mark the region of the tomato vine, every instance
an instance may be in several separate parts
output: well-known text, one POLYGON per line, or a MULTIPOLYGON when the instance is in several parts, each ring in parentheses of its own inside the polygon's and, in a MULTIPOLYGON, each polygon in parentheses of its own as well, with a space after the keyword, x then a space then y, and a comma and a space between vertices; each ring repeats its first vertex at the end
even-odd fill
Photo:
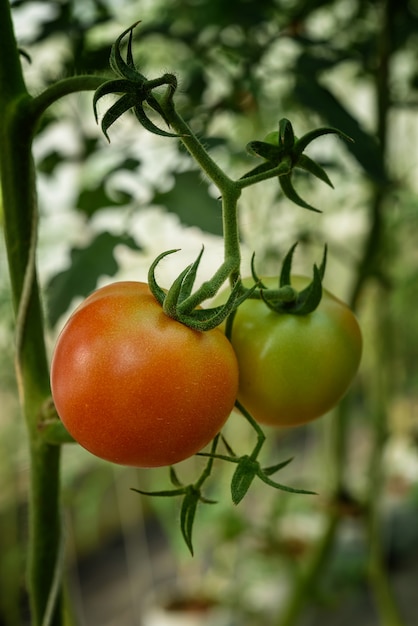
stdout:
MULTIPOLYGON (((303 316, 313 312, 320 303, 322 295, 322 280, 325 272, 326 248, 320 268, 314 266, 312 282, 299 293, 289 286, 294 245, 284 259, 278 289, 268 289, 258 277, 253 264, 252 271, 254 283, 251 287, 245 286, 241 278, 241 256, 238 223, 238 201, 244 189, 272 178, 277 178, 283 193, 292 202, 305 209, 320 212, 301 198, 293 186, 292 173, 295 168, 300 168, 332 187, 332 183, 323 168, 303 152, 310 143, 323 135, 334 134, 347 141, 352 140, 339 129, 327 127, 315 129, 297 139, 290 121, 284 118, 279 121, 278 130, 268 133, 263 141, 250 141, 246 151, 264 161, 237 179, 233 179, 219 167, 177 110, 175 102, 177 78, 168 72, 158 78, 148 80, 136 67, 132 51, 133 31, 140 22, 136 22, 118 37, 111 49, 110 65, 118 77, 99 86, 95 93, 93 101, 94 114, 98 122, 98 102, 105 95, 118 93, 119 99, 104 114, 101 120, 102 131, 109 141, 109 128, 126 112, 131 109, 142 126, 149 132, 180 140, 207 178, 218 187, 222 204, 224 260, 211 277, 193 292, 196 276, 203 250, 192 264, 183 270, 168 290, 162 289, 156 279, 155 272, 160 260, 176 250, 162 252, 151 265, 148 278, 151 291, 167 315, 195 330, 204 332, 214 328, 226 320, 230 332, 235 313, 246 299, 261 298, 267 306, 277 312, 303 316), (231 288, 227 301, 215 307, 201 308, 205 301, 215 296, 228 280, 231 288), (149 107, 171 131, 165 131, 148 117, 145 106, 149 107), (120 50, 127 35, 126 62, 120 50), (153 92, 162 87, 166 88, 162 95, 153 92)), ((286 466, 289 461, 280 462, 269 468, 262 468, 258 459, 265 437, 260 427, 243 404, 237 400, 236 407, 252 426, 257 436, 257 443, 251 454, 236 456, 226 442, 228 454, 218 454, 218 437, 208 455, 210 460, 217 459, 237 464, 231 483, 232 500, 236 505, 243 499, 256 476, 273 488, 298 493, 312 493, 286 486, 271 480, 270 476, 286 466)), ((204 502, 200 487, 213 470, 211 461, 203 472, 204 479, 188 486, 180 486, 175 479, 175 490, 149 494, 163 496, 182 495, 183 499, 181 530, 186 543, 192 553, 192 529, 198 501, 204 502)))
MULTIPOLYGON (((97 105, 102 96, 113 93, 119 94, 121 98, 102 116, 101 127, 107 138, 109 129, 126 111, 132 109, 141 125, 150 132, 181 141, 207 178, 215 184, 221 196, 224 240, 224 259, 211 278, 194 291, 194 284, 202 252, 191 266, 187 266, 166 292, 157 282, 155 274, 159 261, 171 251, 160 254, 150 268, 149 281, 150 289, 168 316, 198 332, 206 332, 233 318, 234 312, 247 298, 260 297, 275 307, 288 301, 289 291, 285 283, 274 294, 265 289, 254 271, 253 286, 247 288, 241 280, 241 257, 238 227, 238 201, 245 188, 276 177, 285 196, 294 203, 308 210, 317 210, 300 197, 293 185, 292 174, 295 168, 301 168, 328 185, 330 180, 320 165, 306 156, 303 151, 314 140, 329 133, 350 141, 341 130, 328 127, 315 130, 298 139, 289 120, 281 119, 276 130, 262 141, 252 141, 247 145, 248 152, 264 161, 236 180, 227 175, 217 164, 176 109, 175 98, 177 83, 175 76, 169 73, 149 80, 136 68, 132 54, 133 24, 118 37, 111 51, 110 64, 118 79, 82 75, 58 81, 36 96, 30 95, 25 84, 11 18, 9 2, 0 0, 0 21, 2 28, 0 51, 1 180, 4 210, 4 224, 16 321, 16 366, 21 402, 28 429, 31 462, 29 562, 28 573, 32 621, 34 626, 62 626, 62 597, 60 581, 63 550, 60 510, 60 447, 69 437, 51 406, 49 372, 35 255, 37 239, 36 175, 32 152, 32 142, 44 114, 53 103, 71 93, 84 90, 94 91, 93 108, 97 118, 97 105), (206 309, 200 306, 217 294, 226 281, 231 285, 231 294, 225 304, 206 309), (164 130, 149 118, 147 106, 170 129, 164 130), (122 45, 128 35, 126 62, 122 55, 122 45)), ((232 502, 239 504, 256 477, 276 489, 299 493, 309 493, 272 481, 271 476, 285 467, 289 459, 264 468, 258 459, 266 437, 259 425, 241 403, 235 406, 254 429, 257 441, 251 453, 238 456, 222 436, 215 436, 210 451, 199 453, 207 458, 206 466, 196 481, 183 485, 172 467, 169 472, 174 489, 153 494, 165 496, 182 496, 181 527, 187 546, 193 551, 192 530, 198 503, 212 503, 201 490, 212 473, 216 459, 236 464, 231 485, 232 502), (221 443, 226 450, 225 454, 218 452, 221 443)), ((316 268, 311 290, 317 297, 323 271, 316 268)), ((288 256, 283 266, 282 276, 290 275, 290 261, 288 256)))

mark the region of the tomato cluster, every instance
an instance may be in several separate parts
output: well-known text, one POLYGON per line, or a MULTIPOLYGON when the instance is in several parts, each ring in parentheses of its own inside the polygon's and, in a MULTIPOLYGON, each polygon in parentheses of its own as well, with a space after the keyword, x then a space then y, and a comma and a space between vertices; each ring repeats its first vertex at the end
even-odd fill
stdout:
MULTIPOLYGON (((362 338, 356 318, 346 305, 324 290, 320 306, 307 316, 272 312, 260 298, 243 301, 235 315, 230 342, 219 328, 201 333, 167 316, 144 282, 119 282, 99 289, 87 298, 71 316, 58 338, 51 364, 51 389, 57 412, 68 431, 82 446, 99 457, 120 464, 141 467, 153 467, 174 464, 191 456, 206 446, 222 428, 238 399, 258 422, 276 426, 294 426, 317 418, 333 407, 345 393, 357 370, 361 356, 362 338)), ((297 290, 306 286, 306 279, 295 277, 293 284, 297 290)), ((276 285, 276 279, 262 279, 267 286, 276 285)))

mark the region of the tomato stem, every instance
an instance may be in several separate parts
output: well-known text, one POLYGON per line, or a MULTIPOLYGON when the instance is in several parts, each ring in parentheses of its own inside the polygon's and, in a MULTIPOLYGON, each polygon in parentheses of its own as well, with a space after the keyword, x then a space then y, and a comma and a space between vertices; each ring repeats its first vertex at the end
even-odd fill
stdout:
POLYGON ((0 4, 0 22, 3 26, 0 41, 0 166, 4 229, 13 303, 16 321, 16 375, 18 382, 20 401, 28 432, 30 460, 28 561, 28 590, 32 625, 62 626, 60 566, 61 557, 60 478, 60 445, 51 445, 37 425, 50 396, 48 362, 44 337, 44 325, 37 277, 36 256, 38 217, 37 210, 35 172, 32 154, 32 142, 40 117, 47 108, 60 97, 82 89, 96 89, 104 78, 81 76, 60 81, 34 98, 27 91, 12 23, 10 3, 2 0, 0 4))
POLYGON ((253 461, 257 458, 264 444, 266 437, 261 427, 256 421, 251 414, 242 404, 239 400, 236 400, 235 405, 244 417, 249 423, 255 431, 257 436, 257 442, 250 456, 253 461))

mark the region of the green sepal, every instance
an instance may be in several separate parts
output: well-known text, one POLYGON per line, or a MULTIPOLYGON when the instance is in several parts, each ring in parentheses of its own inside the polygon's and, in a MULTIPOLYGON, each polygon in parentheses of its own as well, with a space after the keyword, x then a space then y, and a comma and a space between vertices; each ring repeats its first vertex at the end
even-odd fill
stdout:
POLYGON ((251 274, 254 281, 257 285, 258 285, 259 289, 265 289, 267 288, 262 281, 263 280, 259 277, 255 267, 255 253, 253 253, 251 259, 251 274))
POLYGON ((95 117, 97 122, 97 100, 103 96, 112 93, 122 94, 120 99, 109 109, 103 118, 101 126, 103 132, 109 141, 107 130, 119 117, 132 108, 138 120, 146 130, 155 134, 167 137, 178 137, 178 135, 161 129, 149 119, 144 110, 144 103, 154 110, 165 122, 169 126, 167 117, 159 102, 152 93, 153 89, 165 85, 169 87, 166 101, 173 98, 177 85, 177 78, 172 74, 165 74, 160 78, 149 80, 135 68, 132 50, 132 44, 133 30, 139 22, 136 23, 124 31, 116 40, 112 47, 109 62, 112 69, 121 79, 108 81, 100 86, 93 97, 93 106, 95 117), (120 50, 122 39, 129 33, 127 49, 127 63, 123 60, 120 50))
POLYGON ((201 258, 203 253, 202 249, 196 260, 182 271, 167 291, 162 289, 158 284, 155 277, 155 269, 159 262, 166 256, 177 251, 172 250, 161 253, 151 264, 148 274, 148 282, 151 291, 167 315, 173 319, 182 323, 196 331, 208 331, 217 327, 248 297, 258 288, 256 284, 250 289, 244 289, 240 280, 236 281, 227 300, 224 304, 206 309, 199 306, 202 302, 213 295, 202 289, 193 295, 192 291, 201 258))
POLYGON ((240 458, 236 469, 232 477, 231 484, 231 494, 232 500, 235 505, 239 504, 247 493, 259 469, 259 465, 257 461, 253 460, 250 456, 247 455, 240 458))
POLYGON ((269 161, 278 163, 283 155, 283 151, 280 147, 275 145, 268 142, 258 141, 252 141, 247 144, 246 149, 249 154, 259 156, 269 161))
POLYGON ((322 282, 320 272, 316 265, 314 265, 313 272, 313 279, 307 288, 306 288, 299 293, 297 299, 293 312, 295 314, 302 315, 306 315, 314 311, 318 306, 322 297, 322 282))
POLYGON ((182 288, 185 277, 187 276, 190 270, 191 266, 186 267, 174 281, 169 289, 166 294, 162 304, 164 312, 170 317, 177 320, 178 316, 177 309, 179 301, 179 297, 182 291, 182 288))
POLYGON ((141 21, 137 21, 119 35, 115 42, 112 46, 109 61, 110 66, 118 75, 126 77, 129 80, 134 82, 138 80, 138 73, 134 65, 132 53, 132 42, 133 30, 141 21), (127 57, 128 63, 125 63, 121 55, 120 50, 121 42, 128 32, 129 36, 127 50, 127 57))
POLYGON ((335 134, 339 137, 352 144, 353 139, 338 129, 333 127, 322 127, 308 132, 296 141, 294 145, 294 153, 298 158, 305 149, 311 142, 320 137, 329 134, 335 134))
POLYGON ((279 122, 278 141, 278 145, 283 148, 286 152, 291 151, 295 143, 295 137, 292 125, 290 121, 286 118, 282 118, 279 122))
POLYGON ((203 254, 204 250, 204 246, 202 246, 201 250, 195 261, 190 265, 188 271, 184 277, 181 285, 181 289, 179 295, 179 302, 182 303, 191 295, 199 267, 203 254))
POLYGON ((106 95, 117 93, 132 92, 136 87, 131 83, 127 80, 122 78, 123 79, 111 80, 106 82, 99 86, 96 90, 93 97, 93 110, 96 123, 98 122, 97 102, 101 98, 106 95))
POLYGON ((182 487, 178 489, 169 490, 151 491, 142 490, 135 488, 129 488, 133 491, 138 493, 142 495, 160 497, 174 497, 186 494, 186 487, 182 487))
POLYGON ((249 178, 249 177, 264 173, 269 171, 270 170, 275 169, 276 165, 277 164, 273 163, 267 161, 267 162, 262 163, 257 166, 253 168, 241 177, 241 179, 249 178))
POLYGON ((227 451, 229 455, 233 457, 237 457, 237 456, 228 442, 223 434, 221 432, 221 440, 227 451))
MULTIPOLYGON (((287 466, 293 460, 290 459, 266 468, 262 468, 257 460, 247 454, 239 459, 238 464, 231 481, 231 495, 233 503, 237 505, 244 498, 255 478, 257 477, 266 484, 276 489, 292 493, 313 495, 316 493, 308 490, 294 488, 271 480, 269 476, 287 466)), ((230 457, 228 460, 233 461, 230 457)))
POLYGON ((179 251, 179 249, 174 249, 165 251, 158 255, 151 265, 148 271, 148 282, 151 293, 152 293, 161 306, 163 306, 167 291, 161 288, 158 284, 155 277, 155 270, 160 261, 167 256, 174 253, 179 251))
MULTIPOLYGON (((165 137, 169 137, 173 138, 178 137, 178 135, 164 130, 155 125, 147 116, 144 111, 143 107, 138 105, 133 107, 135 115, 137 119, 145 129, 154 134, 165 137)), ((146 102, 151 106, 149 103, 150 98, 147 98, 146 102)))
POLYGON ((175 487, 179 488, 183 487, 183 485, 179 479, 176 472, 174 467, 170 465, 169 469, 169 473, 170 481, 175 487))
POLYGON ((279 490, 295 494, 310 495, 317 495, 317 493, 313 491, 309 490, 295 488, 284 485, 271 480, 263 471, 256 474, 263 482, 269 486, 279 490))
POLYGON ((195 330, 200 331, 206 331, 211 330, 219 326, 230 315, 237 309, 244 300, 248 298, 257 287, 256 285, 242 294, 241 285, 237 282, 234 286, 225 304, 207 309, 194 309, 189 315, 181 313, 178 320, 195 330))
POLYGON ((296 248, 299 242, 295 242, 292 246, 286 255, 283 261, 279 281, 279 286, 283 287, 291 284, 291 271, 293 259, 293 255, 296 248))
POLYGON ((180 525, 183 538, 192 556, 194 553, 192 541, 192 534, 196 511, 200 496, 200 492, 190 487, 183 499, 180 515, 180 525))
POLYGON ((132 52, 132 48, 133 32, 134 28, 141 22, 139 21, 138 21, 130 27, 129 31, 129 36, 127 48, 127 59, 126 63, 128 67, 136 68, 135 67, 135 65, 132 52))
POLYGON ((317 209, 302 199, 298 194, 294 188, 291 179, 291 173, 290 173, 279 176, 279 183, 283 192, 285 196, 289 199, 295 204, 309 210, 319 213, 321 213, 321 211, 317 209))
POLYGON ((317 163, 304 154, 301 154, 298 159, 296 166, 297 168, 302 169, 310 173, 328 185, 332 188, 334 187, 331 181, 323 168, 317 163))
MULTIPOLYGON (((167 118, 165 113, 157 99, 150 93, 147 98, 146 101, 149 107, 159 114, 166 124, 168 126, 170 126, 169 121, 167 118)), ((165 136, 173 137, 177 137, 178 135, 174 133, 170 133, 158 128, 158 134, 165 136)), ((156 129, 155 125, 153 125, 156 129)))
MULTIPOLYGON (((314 311, 318 306, 322 297, 322 282, 325 274, 327 257, 327 246, 324 246, 324 251, 320 266, 314 265, 312 281, 302 290, 298 292, 291 286, 291 273, 293 257, 297 242, 291 246, 291 247, 285 256, 282 265, 277 289, 269 289, 265 285, 259 286, 259 296, 269 308, 277 313, 285 313, 299 315, 306 315, 314 311)), ((252 263, 252 272, 253 278, 261 282, 257 275, 253 261, 252 263)))
POLYGON ((102 119, 101 124, 101 128, 103 133, 108 141, 111 142, 107 131, 110 127, 116 121, 127 111, 133 106, 132 98, 131 94, 125 94, 107 110, 102 119))
POLYGON ((261 290, 260 293, 262 299, 269 308, 277 313, 286 313, 294 315, 307 315, 315 310, 318 306, 322 297, 322 284, 320 272, 317 266, 314 264, 313 273, 313 279, 309 285, 299 293, 292 289, 291 285, 287 285, 281 289, 275 290, 261 290), (289 292, 283 290, 291 288, 289 292))
POLYGON ((319 267, 319 271, 321 279, 321 281, 323 281, 325 274, 326 269, 327 259, 328 248, 326 244, 324 246, 323 256, 321 261, 321 265, 319 267))
POLYGON ((322 135, 331 134, 336 134, 341 138, 351 142, 351 138, 337 129, 330 127, 323 127, 309 132, 299 139, 295 136, 291 122, 285 118, 279 120, 279 130, 268 134, 264 141, 252 141, 247 144, 247 150, 250 154, 262 157, 266 161, 245 174, 240 178, 247 178, 261 174, 267 173, 272 170, 277 170, 280 185, 285 196, 297 205, 309 210, 321 212, 300 197, 293 187, 291 180, 291 175, 293 168, 298 168, 306 171, 333 188, 332 184, 325 170, 317 163, 302 153, 311 142, 322 135))
POLYGON ((263 474, 266 476, 270 476, 279 471, 291 463, 293 459, 293 457, 290 458, 284 461, 269 467, 263 468, 263 474))

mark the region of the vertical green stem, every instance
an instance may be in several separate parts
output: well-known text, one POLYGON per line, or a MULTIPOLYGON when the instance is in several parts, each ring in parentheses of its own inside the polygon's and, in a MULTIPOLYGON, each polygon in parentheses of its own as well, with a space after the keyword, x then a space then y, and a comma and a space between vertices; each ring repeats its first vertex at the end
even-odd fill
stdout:
POLYGON ((310 602, 318 577, 325 567, 334 544, 336 530, 338 525, 338 514, 334 511, 329 516, 326 521, 325 528, 320 540, 316 546, 306 568, 302 573, 295 586, 288 598, 276 623, 279 626, 292 626, 296 623, 307 603, 310 602))
MULTIPOLYGON (((0 22, 2 29, 0 40, 0 162, 5 234, 14 307, 19 324, 17 328, 17 372, 22 406, 28 429, 31 466, 30 478, 29 511, 28 583, 33 626, 41 626, 56 566, 60 533, 59 506, 59 468, 60 448, 43 443, 37 431, 37 423, 45 401, 49 395, 49 376, 43 329, 43 321, 35 268, 32 264, 33 273, 28 274, 34 254, 34 230, 36 206, 36 189, 32 150, 33 122, 28 113, 31 101, 25 86, 12 24, 8 0, 0 0, 0 22)), ((51 623, 58 626, 61 622, 57 608, 51 623)))
POLYGON ((238 277, 240 265, 240 247, 237 211, 237 203, 241 193, 241 187, 227 176, 223 171, 213 160, 188 125, 176 111, 172 105, 168 104, 165 112, 172 128, 178 133, 182 142, 206 175, 218 188, 222 195, 223 209, 222 213, 223 221, 224 249, 224 259, 227 272, 233 281, 238 277), (231 266, 233 270, 231 275, 231 266))
POLYGON ((383 485, 382 458, 388 434, 387 429, 387 408, 390 401, 391 391, 391 380, 393 373, 388 366, 391 361, 391 350, 390 339, 393 335, 390 316, 385 307, 381 307, 382 293, 375 303, 375 334, 373 338, 374 352, 373 376, 371 381, 370 410, 374 425, 374 438, 369 467, 369 498, 367 520, 367 526, 369 541, 369 555, 368 570, 377 610, 380 617, 381 626, 403 626, 404 622, 401 617, 388 575, 385 560, 384 548, 382 537, 381 497, 383 485))
MULTIPOLYGON (((372 370, 374 374, 370 396, 371 402, 370 412, 374 419, 374 438, 370 461, 369 474, 370 478, 367 522, 370 549, 369 554, 369 577, 377 609, 381 619, 382 626, 402 626, 403 622, 390 583, 386 569, 382 536, 380 507, 383 481, 382 474, 382 458, 387 437, 387 429, 388 407, 390 400, 391 377, 386 369, 391 357, 391 349, 390 340, 392 336, 388 312, 389 308, 381 305, 389 296, 385 288, 386 279, 380 270, 381 266, 388 267, 388 254, 385 230, 384 207, 386 190, 375 186, 372 202, 372 222, 363 262, 360 267, 359 280, 353 294, 353 303, 358 299, 365 281, 373 275, 379 279, 381 289, 376 305, 376 318, 374 345, 376 362, 372 370), (381 263, 384 252, 385 262, 381 263)), ((387 156, 387 142, 388 120, 390 108, 390 68, 394 45, 394 35, 393 31, 398 2, 394 0, 382 0, 380 7, 381 11, 381 27, 377 44, 378 69, 375 82, 376 102, 377 132, 384 162, 387 156)), ((389 180, 390 171, 386 176, 389 180)))

